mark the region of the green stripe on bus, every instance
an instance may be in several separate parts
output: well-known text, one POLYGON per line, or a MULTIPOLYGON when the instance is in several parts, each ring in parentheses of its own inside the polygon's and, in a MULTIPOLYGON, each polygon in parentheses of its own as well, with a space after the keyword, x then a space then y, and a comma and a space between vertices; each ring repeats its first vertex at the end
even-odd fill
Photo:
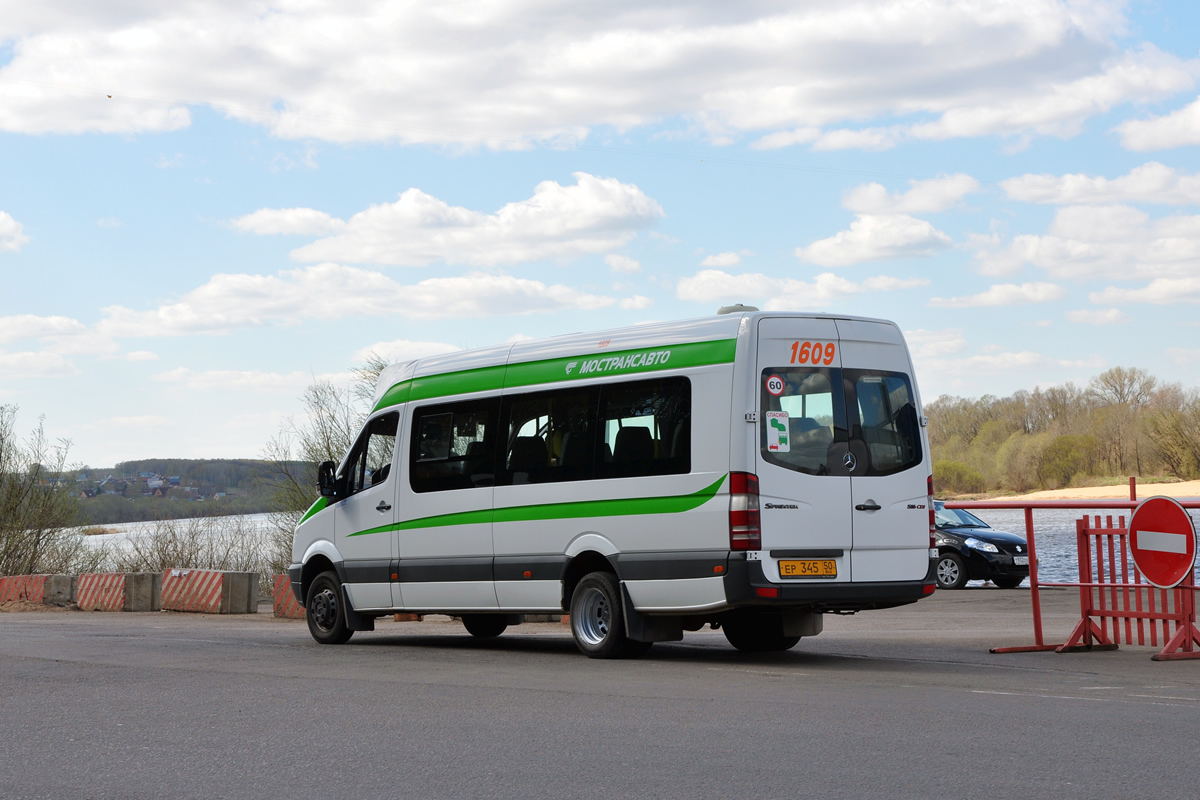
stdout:
POLYGON ((419 377, 398 383, 389 388, 372 411, 406 402, 471 393, 606 376, 629 375, 664 370, 733 363, 736 347, 736 338, 712 341, 670 345, 487 367, 419 377))
POLYGON ((349 535, 360 536, 395 531, 469 524, 534 521, 657 514, 682 513, 699 507, 716 495, 727 476, 723 476, 712 484, 694 493, 674 496, 566 502, 461 512, 422 518, 377 527, 349 535))
POLYGON ((328 505, 328 501, 326 497, 322 496, 317 499, 303 516, 297 524, 301 524, 317 513, 324 509, 328 505))

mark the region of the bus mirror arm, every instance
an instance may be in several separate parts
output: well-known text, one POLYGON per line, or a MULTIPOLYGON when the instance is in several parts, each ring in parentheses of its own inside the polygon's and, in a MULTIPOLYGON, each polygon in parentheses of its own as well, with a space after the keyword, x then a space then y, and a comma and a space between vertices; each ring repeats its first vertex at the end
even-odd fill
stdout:
POLYGON ((331 461, 324 461, 319 464, 317 470, 317 486, 322 497, 328 497, 332 498, 337 497, 337 483, 335 474, 336 464, 331 461))

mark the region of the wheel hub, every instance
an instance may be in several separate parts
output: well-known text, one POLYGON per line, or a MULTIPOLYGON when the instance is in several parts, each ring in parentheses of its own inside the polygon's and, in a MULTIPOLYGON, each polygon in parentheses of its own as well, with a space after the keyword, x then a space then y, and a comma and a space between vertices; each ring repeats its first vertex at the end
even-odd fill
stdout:
POLYGON ((612 609, 605 595, 599 589, 589 588, 579 602, 578 611, 571 619, 575 622, 577 635, 590 645, 598 645, 606 639, 610 631, 612 622, 612 609))
POLYGON ((337 598, 331 589, 325 589, 315 595, 310 603, 309 611, 315 624, 323 630, 331 630, 335 624, 337 613, 337 598))
POLYGON ((951 559, 943 559, 938 563, 937 570, 937 576, 940 582, 946 585, 952 584, 958 580, 959 576, 959 569, 957 564, 951 559))

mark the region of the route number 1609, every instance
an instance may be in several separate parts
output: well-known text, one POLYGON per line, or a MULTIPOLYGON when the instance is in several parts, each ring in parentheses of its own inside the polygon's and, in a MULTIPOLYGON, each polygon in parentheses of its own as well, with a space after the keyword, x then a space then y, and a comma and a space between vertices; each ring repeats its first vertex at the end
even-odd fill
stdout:
POLYGON ((832 363, 835 357, 836 349, 835 343, 831 342, 823 344, 819 342, 803 342, 796 341, 791 346, 791 364, 821 364, 828 365, 832 363))

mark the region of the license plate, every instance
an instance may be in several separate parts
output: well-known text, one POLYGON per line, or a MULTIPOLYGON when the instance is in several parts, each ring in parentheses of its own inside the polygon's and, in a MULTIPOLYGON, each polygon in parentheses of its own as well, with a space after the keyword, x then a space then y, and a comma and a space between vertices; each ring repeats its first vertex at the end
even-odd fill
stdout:
POLYGON ((812 560, 782 560, 778 562, 781 578, 837 578, 837 568, 836 561, 831 559, 814 559, 812 560))
POLYGON ((1028 556, 1014 556, 1013 561, 1014 565, 1027 566, 1029 562, 1028 561, 1028 556))

